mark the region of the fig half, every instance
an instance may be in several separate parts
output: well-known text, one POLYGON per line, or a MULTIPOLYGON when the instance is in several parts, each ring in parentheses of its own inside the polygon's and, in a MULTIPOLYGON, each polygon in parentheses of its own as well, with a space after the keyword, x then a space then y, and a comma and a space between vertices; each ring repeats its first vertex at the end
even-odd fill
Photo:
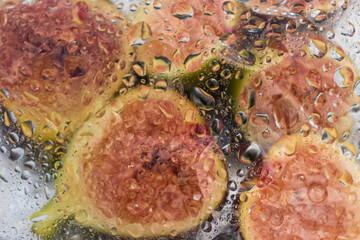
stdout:
POLYGON ((244 3, 247 7, 259 13, 280 16, 288 16, 293 18, 300 17, 304 17, 308 19, 312 22, 316 24, 322 23, 329 19, 337 11, 341 9, 345 10, 349 7, 347 1, 337 3, 333 1, 315 0, 249 0, 240 0, 240 2, 244 3))
POLYGON ((19 1, 5 3, 0 13, 0 33, 2 41, 0 48, 0 83, 1 95, 0 102, 7 110, 12 112, 25 130, 24 133, 28 136, 42 136, 42 140, 54 139, 58 132, 68 137, 79 124, 100 109, 114 94, 122 84, 123 73, 127 71, 125 27, 126 21, 119 11, 106 1, 51 1, 46 0, 25 4, 19 1))
POLYGON ((259 175, 255 186, 241 197, 242 201, 239 209, 241 231, 245 240, 267 240, 278 239, 291 240, 350 239, 360 239, 359 221, 360 215, 358 211, 360 204, 358 199, 360 195, 359 180, 359 167, 356 162, 342 154, 340 145, 336 142, 332 144, 326 144, 322 142, 320 135, 312 133, 305 137, 299 134, 285 136, 271 148, 265 157, 262 169, 259 175))
POLYGON ((244 84, 236 89, 241 89, 238 94, 239 113, 235 120, 249 136, 249 140, 254 140, 266 148, 279 139, 284 135, 302 131, 307 132, 311 129, 321 132, 331 141, 335 139, 341 139, 349 130, 354 122, 349 113, 349 108, 360 100, 353 92, 353 88, 359 76, 350 59, 339 46, 334 45, 309 32, 309 37, 302 38, 287 36, 287 40, 269 40, 268 46, 263 58, 267 60, 267 56, 272 56, 269 62, 264 61, 262 65, 255 69, 253 74, 242 83, 244 84), (247 119, 244 123, 242 115, 246 115, 247 119))
POLYGON ((164 74, 180 70, 184 70, 188 72, 193 72, 200 69, 204 61, 210 58, 214 58, 221 50, 221 44, 226 45, 230 44, 236 40, 234 31, 238 17, 239 10, 236 1, 231 1, 179 0, 165 0, 163 1, 152 1, 150 5, 146 2, 141 6, 135 14, 134 24, 129 32, 127 39, 129 44, 135 47, 135 51, 137 56, 137 60, 145 62, 149 67, 152 72, 164 74))
POLYGON ((57 194, 41 211, 33 214, 31 218, 34 222, 33 231, 42 237, 51 237, 59 224, 68 217, 74 217, 81 225, 91 227, 98 231, 112 235, 139 237, 175 235, 195 227, 207 218, 223 199, 226 189, 227 173, 221 160, 222 156, 204 119, 198 113, 196 107, 185 98, 171 90, 156 90, 143 86, 117 98, 100 111, 77 131, 68 147, 68 152, 63 159, 63 166, 55 183, 57 194))

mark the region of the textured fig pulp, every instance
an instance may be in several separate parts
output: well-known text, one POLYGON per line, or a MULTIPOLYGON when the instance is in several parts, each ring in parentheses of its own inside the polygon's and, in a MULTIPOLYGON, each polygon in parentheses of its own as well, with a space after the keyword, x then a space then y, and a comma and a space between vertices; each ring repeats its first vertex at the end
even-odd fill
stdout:
POLYGON ((318 130, 325 130, 330 140, 342 137, 345 131, 349 130, 353 122, 348 113, 350 106, 360 101, 360 98, 353 94, 353 87, 358 77, 358 73, 340 47, 332 45, 315 36, 294 41, 289 37, 287 41, 283 41, 278 44, 282 49, 277 49, 281 56, 274 57, 268 68, 265 63, 260 72, 246 80, 239 97, 240 110, 246 114, 247 122, 245 123, 239 114, 236 120, 250 136, 249 138, 262 144, 265 148, 285 134, 303 131, 307 132, 311 129, 318 130), (292 47, 295 45, 302 47, 296 48, 292 47))
POLYGON ((264 161, 264 165, 256 186, 246 194, 240 206, 240 222, 241 230, 245 240, 257 239, 266 240, 278 239, 289 240, 295 239, 299 240, 348 239, 360 239, 360 215, 358 210, 360 206, 358 199, 360 195, 358 165, 342 155, 340 147, 336 144, 328 145, 323 143, 318 135, 311 134, 305 138, 298 134, 293 136, 287 135, 271 148, 264 161))
MULTIPOLYGON (((102 106, 109 99, 122 83, 121 73, 126 67, 124 48, 126 44, 124 29, 124 18, 117 12, 111 12, 114 8, 105 1, 95 2, 73 1, 49 1, 45 0, 27 4, 8 2, 0 11, 0 34, 2 42, 0 48, 0 74, 1 104, 14 112, 20 123, 31 121, 35 128, 35 134, 52 137, 59 131, 65 133, 74 129, 77 125, 102 106)), ((27 132, 28 135, 33 135, 34 128, 31 133, 27 132)))
POLYGON ((220 203, 226 190, 227 174, 221 159, 221 155, 211 134, 203 118, 199 116, 196 108, 187 100, 171 90, 164 91, 152 90, 144 86, 128 93, 124 96, 117 98, 81 127, 72 140, 67 154, 64 159, 64 167, 57 182, 58 195, 41 211, 34 214, 31 218, 47 215, 45 220, 34 224, 33 228, 34 232, 44 237, 51 236, 56 226, 64 217, 73 215, 83 226, 90 226, 102 232, 115 235, 129 235, 133 237, 171 235, 191 229, 205 220, 220 203))
POLYGON ((136 14, 135 22, 127 37, 128 43, 133 46, 136 46, 137 59, 143 61, 149 65, 154 72, 159 73, 167 73, 174 69, 184 69, 191 72, 199 70, 204 60, 217 55, 220 46, 219 43, 229 44, 235 41, 236 37, 232 32, 237 14, 236 1, 227 1, 223 0, 219 1, 191 0, 165 0, 163 1, 152 1, 150 5, 145 4, 140 8, 136 14))
MULTIPOLYGON (((288 15, 292 17, 301 16, 307 17, 315 23, 321 23, 328 19, 328 13, 334 13, 338 9, 342 8, 343 9, 347 9, 347 0, 346 3, 338 3, 338 5, 335 1, 315 0, 278 0, 251 0, 243 3, 248 7, 257 11, 264 14, 279 15, 288 15)), ((242 2, 242 0, 239 1, 242 2)))

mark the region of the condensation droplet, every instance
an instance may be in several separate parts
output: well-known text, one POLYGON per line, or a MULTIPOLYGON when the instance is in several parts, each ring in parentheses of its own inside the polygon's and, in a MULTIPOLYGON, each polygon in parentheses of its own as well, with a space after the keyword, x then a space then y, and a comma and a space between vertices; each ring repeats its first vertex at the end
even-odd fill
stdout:
POLYGON ((18 160, 23 157, 25 152, 24 149, 23 149, 19 147, 17 148, 11 149, 10 152, 10 158, 13 162, 14 161, 18 160))

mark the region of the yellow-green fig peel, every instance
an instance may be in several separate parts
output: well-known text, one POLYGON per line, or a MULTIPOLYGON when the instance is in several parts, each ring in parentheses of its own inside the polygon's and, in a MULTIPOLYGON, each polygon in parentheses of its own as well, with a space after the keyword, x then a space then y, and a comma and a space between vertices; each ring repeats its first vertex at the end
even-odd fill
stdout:
POLYGON ((127 46, 125 29, 127 22, 119 10, 107 1, 37 1, 25 5, 20 1, 4 3, 0 12, 0 34, 2 41, 0 49, 0 102, 7 110, 12 111, 28 137, 37 137, 44 141, 49 139, 54 140, 59 131, 64 137, 70 137, 72 132, 85 120, 100 109, 118 90, 122 83, 123 74, 128 70, 126 59, 127 46))
POLYGON ((74 217, 81 225, 91 227, 100 232, 112 235, 139 237, 175 235, 195 227, 208 218, 212 212, 221 202, 226 191, 227 173, 221 160, 222 156, 203 117, 199 116, 198 110, 190 101, 172 90, 155 90, 146 86, 142 86, 116 98, 82 126, 75 134, 68 147, 68 151, 63 160, 63 166, 55 183, 57 193, 53 200, 39 212, 32 214, 31 219, 36 221, 33 226, 33 231, 42 237, 48 238, 52 236, 58 224, 70 216, 74 217))

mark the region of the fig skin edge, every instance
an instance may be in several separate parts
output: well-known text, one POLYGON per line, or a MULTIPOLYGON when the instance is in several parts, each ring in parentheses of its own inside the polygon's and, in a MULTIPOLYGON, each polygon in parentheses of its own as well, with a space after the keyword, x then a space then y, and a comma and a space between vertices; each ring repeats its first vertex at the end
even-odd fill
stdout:
MULTIPOLYGON (((102 109, 91 119, 87 122, 75 133, 73 138, 68 146, 68 152, 63 159, 64 166, 59 173, 59 178, 55 180, 57 194, 42 210, 33 214, 30 219, 34 219, 45 215, 49 216, 45 220, 34 223, 32 228, 34 232, 42 237, 49 238, 53 236, 56 230, 57 225, 67 218, 72 217, 84 226, 91 226, 97 231, 113 235, 122 236, 143 237, 168 236, 175 233, 185 232, 197 226, 209 217, 211 213, 222 201, 225 195, 227 178, 224 164, 220 160, 221 154, 211 152, 214 151, 205 147, 206 155, 210 154, 215 161, 215 165, 211 171, 215 178, 212 183, 212 188, 206 191, 210 191, 196 217, 189 216, 184 219, 176 220, 175 222, 169 221, 165 224, 151 224, 127 223, 125 218, 120 220, 112 218, 106 218, 103 214, 86 195, 87 191, 83 186, 84 183, 78 173, 82 171, 82 153, 88 149, 97 145, 104 136, 108 135, 111 130, 111 126, 116 126, 116 122, 109 122, 115 114, 121 115, 121 111, 126 108, 126 103, 133 101, 139 101, 139 96, 142 87, 129 91, 126 95, 115 98, 110 104, 102 109), (226 176, 219 176, 217 171, 221 171, 226 176), (66 190, 64 194, 64 187, 66 190)), ((195 123, 205 124, 205 120, 197 114, 196 107, 186 99, 175 92, 168 90, 166 92, 151 89, 145 101, 149 101, 159 99, 171 101, 175 106, 181 106, 180 112, 184 113, 184 109, 189 109, 195 111, 195 115, 191 121, 195 123)))
MULTIPOLYGON (((280 211, 284 212, 283 223, 289 224, 286 220, 288 215, 306 214, 306 209, 301 213, 295 210, 303 204, 309 209, 311 205, 316 213, 321 210, 323 205, 328 206, 335 203, 336 209, 344 206, 346 211, 340 215, 347 215, 350 211, 354 211, 351 202, 356 203, 356 197, 351 199, 345 194, 352 193, 359 194, 360 187, 358 184, 360 177, 360 171, 354 159, 342 156, 340 144, 336 141, 331 144, 326 144, 321 141, 321 136, 312 131, 306 138, 300 134, 286 135, 278 142, 274 144, 264 158, 264 166, 259 171, 258 177, 254 181, 254 187, 250 190, 244 193, 247 197, 240 204, 239 213, 239 223, 242 235, 245 240, 263 239, 257 236, 256 231, 262 230, 252 230, 255 226, 260 227, 265 225, 264 230, 268 228, 277 229, 276 227, 283 229, 286 227, 290 229, 296 225, 301 226, 310 227, 312 220, 301 216, 302 222, 290 222, 291 225, 281 226, 273 226, 271 222, 271 215, 266 222, 254 222, 253 218, 268 214, 261 210, 263 204, 268 206, 263 207, 264 210, 269 208, 268 205, 276 209, 281 206, 280 211), (288 189, 295 189, 293 191, 301 191, 302 188, 295 184, 292 188, 290 186, 283 191, 276 188, 282 184, 272 184, 272 182, 282 181, 283 178, 287 178, 287 173, 291 174, 294 182, 296 176, 292 173, 292 169, 296 172, 300 166, 296 164, 297 159, 301 159, 302 152, 309 152, 314 155, 313 163, 302 166, 307 172, 313 165, 320 164, 323 171, 325 166, 329 174, 325 199, 316 199, 319 195, 313 195, 306 200, 296 200, 302 203, 298 205, 292 205, 291 199, 302 199, 299 192, 296 196, 288 189), (274 191, 283 193, 278 200, 272 200, 268 199, 269 189, 274 191), (335 197, 333 192, 335 184, 341 184, 343 191, 335 197), (283 204, 289 204, 295 209, 293 213, 284 213, 288 210, 283 204), (269 183, 264 183, 267 181, 260 176, 267 176, 271 179, 269 183), (294 169, 289 165, 292 161, 296 163, 294 169), (334 156, 325 160, 325 152, 327 156, 334 156), (317 152, 311 152, 313 148, 317 148, 317 152), (344 197, 347 203, 342 203, 344 197), (319 159, 322 154, 322 159, 317 160, 318 155, 319 159), (288 149, 286 154, 283 149, 288 149), (268 176, 264 173, 269 171, 268 176), (337 183, 335 179, 341 182, 337 183), (252 211, 256 211, 251 215, 252 211)), ((315 172, 311 172, 312 175, 303 174, 306 182, 300 186, 309 188, 312 184, 317 185, 310 177, 316 178, 315 172), (308 176, 310 180, 306 180, 308 176)), ((355 215, 351 225, 346 225, 346 234, 359 234, 358 230, 354 229, 354 223, 360 219, 355 215)), ((329 228, 329 224, 334 224, 333 215, 329 215, 329 222, 323 223, 319 223, 319 218, 314 225, 320 224, 329 228)), ((293 232, 289 234, 299 234, 300 239, 319 239, 317 238, 304 238, 303 233, 298 228, 298 232, 293 232)), ((345 233, 339 228, 331 233, 341 236, 345 233)), ((334 214, 335 210, 328 208, 326 213, 334 214)), ((335 220, 340 221, 345 219, 340 216, 335 220)), ((273 235, 265 239, 272 239, 273 235)), ((309 189, 307 193, 309 195, 309 189)))
MULTIPOLYGON (((25 50, 13 50, 14 54, 10 55, 10 63, 16 74, 16 81, 6 81, 2 79, 0 89, 4 89, 9 92, 10 98, 8 99, 1 94, 0 101, 6 110, 12 110, 17 118, 17 122, 21 124, 27 121, 32 121, 34 125, 34 132, 27 135, 29 137, 34 137, 41 141, 50 140, 54 141, 59 133, 66 139, 70 138, 72 133, 86 120, 104 106, 114 95, 122 85, 122 76, 130 70, 125 61, 128 48, 126 42, 126 34, 123 28, 128 24, 126 19, 106 0, 101 0, 94 2, 87 0, 71 0, 68 6, 62 1, 56 4, 56 9, 46 12, 52 3, 48 0, 40 4, 38 0, 32 5, 23 5, 17 0, 13 9, 8 10, 8 19, 14 25, 14 21, 21 19, 17 15, 22 12, 30 17, 37 17, 36 22, 45 12, 50 20, 50 24, 39 24, 32 26, 30 20, 24 29, 34 34, 40 33, 41 40, 34 39, 44 45, 61 38, 64 43, 60 46, 54 46, 47 52, 34 56, 32 48, 39 49, 35 44, 25 42, 26 46, 25 50), (103 23, 114 32, 110 34, 98 30, 94 22, 95 14, 104 17, 103 23), (17 64, 26 66, 32 70, 32 74, 25 77, 17 71, 17 64), (75 53, 64 49, 70 46, 70 40, 75 40, 78 45, 75 53), (45 79, 43 72, 50 69, 54 71, 53 75, 54 80, 45 79), (96 40, 88 40, 84 34, 90 31, 96 35, 96 40), (39 89, 33 91, 30 85, 33 80, 38 83, 39 89), (53 23, 62 13, 64 19, 57 24, 53 23), (112 23, 111 18, 122 19, 121 23, 112 23), (101 71, 106 69, 105 75, 112 73, 111 77, 103 76, 101 71), (99 63, 94 64, 101 56, 110 60, 104 59, 99 63), (98 7, 105 16, 93 10, 98 7), (86 52, 81 52, 85 46, 91 49, 86 52), (71 26, 77 28, 78 32, 72 32, 71 26), (55 28, 63 29, 59 33, 55 33, 55 28), (115 54, 104 54, 109 50, 115 54), (57 53, 62 47, 64 52, 57 53), (23 110, 22 114, 18 113, 18 109, 23 110), (53 26, 54 32, 48 31, 53 26), (100 56, 93 56, 94 51, 100 56), (53 90, 48 91, 48 84, 53 90), (72 69, 73 65, 80 68, 72 69), (109 40, 113 42, 107 45, 109 40), (62 63, 65 66, 59 67, 62 63)), ((21 37, 22 32, 18 31, 9 36, 21 37)), ((14 76, 5 72, 1 74, 5 78, 14 76)), ((10 29, 9 23, 0 28, 10 29)), ((8 43, 10 47, 19 43, 15 42, 8 43)))
MULTIPOLYGON (((277 141, 284 135, 299 132, 305 124, 310 130, 316 130, 320 132, 324 129, 329 132, 332 138, 342 141, 343 133, 350 130, 354 122, 349 115, 347 110, 354 104, 359 102, 360 98, 351 92, 355 83, 360 77, 349 56, 342 52, 343 59, 339 61, 332 59, 330 55, 330 51, 337 48, 341 51, 340 47, 321 39, 311 32, 310 36, 299 40, 293 39, 290 34, 288 40, 278 41, 284 46, 280 49, 268 47, 263 56, 271 56, 272 59, 270 63, 263 63, 263 67, 257 66, 252 67, 253 73, 243 81, 240 86, 233 85, 232 93, 238 100, 235 107, 240 111, 246 112, 247 117, 247 121, 244 125, 235 115, 235 119, 242 130, 248 134, 248 139, 259 143, 265 150, 270 148, 273 143, 277 141), (287 110, 302 109, 303 105, 307 105, 312 106, 297 112, 298 120, 291 127, 277 126, 274 116, 274 109, 280 107, 275 104, 282 101, 274 101, 273 96, 282 94, 281 99, 293 105, 291 109, 288 105, 287 110), (333 79, 335 72, 341 68, 351 69, 353 75, 351 84, 345 88, 339 87, 333 79), (309 49, 308 45, 310 41, 316 41, 327 44, 327 51, 325 55, 318 58, 313 55, 309 49), (314 69, 320 74, 322 81, 320 88, 310 86, 306 79, 307 74, 314 69), (250 93, 251 88, 254 93, 254 103, 244 105, 244 93, 246 89, 250 93), (314 105, 316 104, 308 99, 314 100, 320 92, 327 97, 323 107, 314 105), (260 120, 255 114, 266 114, 270 122, 261 124, 253 122, 253 118, 260 120), (321 122, 317 124, 317 128, 310 123, 309 118, 313 113, 318 114, 321 118, 321 122), (326 115, 331 112, 335 113, 338 119, 332 122, 328 121, 326 115), (294 67, 295 74, 287 76, 285 72, 289 70, 285 68, 294 67), (266 138, 261 135, 266 129, 270 130, 270 135, 266 138), (278 56, 274 53, 278 50, 283 51, 283 55, 278 56), (332 66, 325 72, 323 69, 326 64, 332 66), (293 51, 291 44, 301 45, 293 51), (340 92, 340 97, 337 97, 334 93, 330 94, 330 89, 336 93, 340 92), (331 102, 336 100, 338 107, 334 107, 331 102), (268 79, 267 74, 271 75, 272 79, 268 79), (300 93, 293 93, 296 89, 300 93), (301 57, 302 52, 306 55, 301 57), (258 93, 262 93, 261 98, 258 93)), ((281 116, 285 114, 277 114, 281 116)))

